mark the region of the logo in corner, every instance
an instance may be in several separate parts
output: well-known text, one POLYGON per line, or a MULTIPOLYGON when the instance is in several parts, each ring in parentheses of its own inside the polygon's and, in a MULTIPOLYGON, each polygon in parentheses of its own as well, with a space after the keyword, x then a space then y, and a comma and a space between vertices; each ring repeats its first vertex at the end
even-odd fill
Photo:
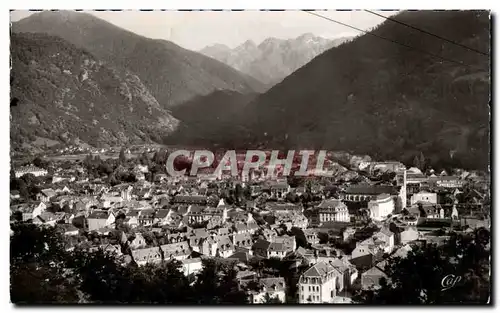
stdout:
POLYGON ((444 291, 452 288, 458 284, 462 279, 462 278, 463 277, 452 274, 449 274, 442 279, 441 284, 442 288, 441 291, 444 291))

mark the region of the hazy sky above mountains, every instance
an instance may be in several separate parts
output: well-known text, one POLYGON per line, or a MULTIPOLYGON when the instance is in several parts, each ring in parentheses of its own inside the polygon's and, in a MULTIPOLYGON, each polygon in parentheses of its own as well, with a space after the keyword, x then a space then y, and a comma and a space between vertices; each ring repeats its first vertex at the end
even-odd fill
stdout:
MULTIPOLYGON (((103 11, 99 12, 87 11, 96 16, 116 25, 141 35, 152 38, 169 40, 185 48, 198 51, 208 45, 219 43, 233 48, 248 40, 252 40, 257 44, 269 37, 288 39, 297 37, 305 33, 310 33, 327 38, 357 35, 355 30, 309 14, 301 11, 284 11, 280 12, 246 11, 233 12, 195 11, 190 12, 168 11, 103 11)), ((385 20, 382 18, 363 11, 317 11, 316 13, 365 30, 375 26, 385 20)), ((11 11, 11 22, 17 21, 34 13, 30 11, 11 11)), ((385 16, 390 16, 394 12, 378 12, 385 16)))

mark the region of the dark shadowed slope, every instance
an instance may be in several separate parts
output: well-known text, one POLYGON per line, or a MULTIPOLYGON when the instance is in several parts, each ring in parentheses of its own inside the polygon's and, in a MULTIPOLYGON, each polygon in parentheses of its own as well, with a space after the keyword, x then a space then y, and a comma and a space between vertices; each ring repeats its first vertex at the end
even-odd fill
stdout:
MULTIPOLYGON (((435 58, 426 54, 366 35, 324 53, 248 104, 240 119, 240 123, 245 123, 253 135, 253 143, 267 146, 310 147, 346 150, 378 156, 404 159, 422 151, 430 160, 459 159, 472 166, 483 166, 488 163, 489 141, 489 101, 490 97, 489 58, 386 20, 374 33, 423 50, 471 65, 463 66, 435 58)), ((421 11, 417 12, 403 12, 394 18, 479 50, 489 52, 489 12, 453 11, 444 12, 421 11)))
POLYGON ((125 30, 87 13, 64 11, 45 11, 31 16, 12 24, 12 29, 16 32, 39 32, 59 36, 77 46, 85 49, 100 59, 129 70, 137 74, 161 105, 172 106, 188 100, 197 95, 205 95, 215 90, 224 89, 246 92, 263 91, 263 84, 218 61, 205 56, 199 53, 184 49, 167 40, 157 40, 146 38, 125 30))
POLYGON ((223 91, 216 91, 206 96, 199 96, 183 104, 172 109, 172 114, 182 122, 178 129, 169 139, 169 143, 194 145, 206 147, 207 148, 215 144, 221 145, 230 143, 235 137, 244 136, 245 132, 235 123, 235 118, 245 105, 258 95, 255 93, 243 94, 233 91, 221 90, 223 91))
POLYGON ((14 149, 19 149, 40 137, 64 142, 80 144, 85 143, 98 146, 160 141, 162 137, 173 132, 178 125, 178 121, 169 114, 155 99, 137 76, 125 70, 116 69, 97 59, 92 55, 60 38, 44 34, 16 33, 11 38, 12 81, 11 86, 12 97, 18 99, 17 104, 11 107, 11 144, 14 149))

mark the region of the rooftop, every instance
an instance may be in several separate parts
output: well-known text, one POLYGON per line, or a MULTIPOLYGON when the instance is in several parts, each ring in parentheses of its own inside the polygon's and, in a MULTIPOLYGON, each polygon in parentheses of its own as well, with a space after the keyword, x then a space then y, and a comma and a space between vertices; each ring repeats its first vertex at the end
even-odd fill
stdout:
POLYGON ((374 195, 387 194, 388 194, 392 195, 397 194, 397 189, 395 186, 377 185, 351 185, 346 189, 345 193, 350 194, 374 195))

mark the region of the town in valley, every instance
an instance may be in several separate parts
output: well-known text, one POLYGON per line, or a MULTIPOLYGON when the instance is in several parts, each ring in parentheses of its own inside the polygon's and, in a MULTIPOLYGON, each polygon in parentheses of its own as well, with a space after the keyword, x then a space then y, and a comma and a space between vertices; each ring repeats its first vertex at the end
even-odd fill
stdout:
POLYGON ((328 304, 436 305, 441 304, 492 304, 491 226, 492 222, 491 157, 491 12, 485 10, 401 11, 243 11, 130 11, 34 11, 12 10, 11 14, 10 51, 10 301, 15 304, 169 304, 173 305, 328 304))
MULTIPOLYGON (((38 157, 29 164, 13 168, 13 182, 17 187, 11 191, 11 219, 14 235, 27 225, 42 228, 51 228, 65 251, 87 254, 104 253, 121 267, 147 267, 172 262, 192 287, 211 269, 204 263, 213 262, 230 267, 235 284, 234 288, 244 294, 241 301, 251 303, 355 303, 364 292, 381 288, 381 281, 389 279, 390 269, 395 270, 409 254, 429 246, 444 247, 459 236, 478 235, 478 229, 488 233, 490 225, 489 177, 485 172, 454 169, 437 171, 425 165, 425 160, 416 158, 413 166, 394 161, 375 161, 368 156, 351 155, 344 152, 329 152, 325 164, 332 176, 271 177, 264 167, 255 169, 248 175, 235 177, 228 171, 218 175, 190 176, 171 176, 166 174, 165 165, 169 150, 165 148, 136 147, 132 149, 122 148, 116 157, 104 159, 99 155, 112 151, 88 150, 83 159, 62 160, 52 157, 38 157)), ((190 159, 177 166, 188 168, 190 159)))

